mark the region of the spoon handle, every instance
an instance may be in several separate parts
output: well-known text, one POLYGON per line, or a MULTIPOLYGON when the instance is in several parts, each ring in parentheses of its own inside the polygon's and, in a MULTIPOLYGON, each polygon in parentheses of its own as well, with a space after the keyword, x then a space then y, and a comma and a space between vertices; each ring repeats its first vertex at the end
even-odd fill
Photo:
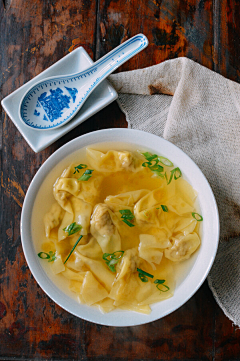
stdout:
POLYGON ((93 91, 95 87, 120 66, 132 57, 144 49, 148 44, 148 40, 144 34, 138 34, 117 47, 94 63, 91 67, 80 73, 71 76, 81 81, 82 78, 89 78, 84 85, 84 88, 88 88, 89 94, 93 91))

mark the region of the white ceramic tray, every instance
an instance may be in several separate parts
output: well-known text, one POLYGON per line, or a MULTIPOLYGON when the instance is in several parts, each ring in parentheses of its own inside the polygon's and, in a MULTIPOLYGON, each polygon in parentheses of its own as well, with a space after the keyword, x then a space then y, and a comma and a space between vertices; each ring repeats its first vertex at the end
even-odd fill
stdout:
POLYGON ((74 118, 64 126, 59 128, 47 131, 39 131, 30 128, 21 121, 18 114, 20 101, 27 90, 42 79, 53 76, 71 74, 79 72, 89 67, 93 62, 85 50, 81 46, 67 55, 31 80, 3 99, 1 103, 4 109, 17 128, 30 146, 36 153, 42 150, 73 129, 78 125, 117 99, 117 94, 114 88, 109 84, 107 80, 103 81, 95 90, 88 99, 84 105, 74 118))

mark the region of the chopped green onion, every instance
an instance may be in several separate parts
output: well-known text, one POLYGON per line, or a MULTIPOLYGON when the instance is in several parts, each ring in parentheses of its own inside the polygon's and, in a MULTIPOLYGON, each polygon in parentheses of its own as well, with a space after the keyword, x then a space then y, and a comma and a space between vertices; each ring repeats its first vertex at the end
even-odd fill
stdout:
POLYGON ((135 225, 128 221, 129 220, 123 219, 123 222, 126 224, 130 227, 134 227, 135 225))
POLYGON ((121 217, 122 221, 130 227, 134 227, 134 224, 130 222, 128 222, 134 220, 135 216, 134 215, 131 211, 132 210, 126 209, 123 210, 119 210, 119 212, 120 212, 122 216, 121 217))
POLYGON ((199 214, 195 212, 192 212, 192 214, 193 218, 197 221, 203 221, 203 217, 199 214))
POLYGON ((148 277, 153 278, 154 276, 152 274, 148 273, 145 271, 141 269, 137 268, 137 270, 138 272, 143 274, 147 276, 148 277))
POLYGON ((165 177, 167 181, 167 184, 170 184, 173 178, 173 175, 175 180, 176 180, 182 176, 182 173, 180 169, 179 168, 178 166, 176 169, 175 167, 172 171, 171 169, 171 174, 169 180, 167 179, 167 175, 165 171, 165 177))
POLYGON ((86 181, 92 176, 92 172, 95 170, 87 169, 83 174, 78 180, 79 181, 86 181))
POLYGON ((148 282, 148 278, 144 275, 140 273, 138 275, 141 281, 144 282, 148 282))
POLYGON ((147 152, 143 153, 142 153, 146 159, 150 162, 155 159, 159 157, 155 154, 153 156, 151 153, 147 152))
POLYGON ((78 173, 79 173, 79 169, 83 169, 87 168, 87 165, 85 164, 79 164, 79 165, 75 167, 74 166, 75 170, 73 174, 78 173))
POLYGON ((75 249, 80 241, 82 239, 83 235, 81 235, 76 242, 69 254, 64 262, 64 265, 66 263, 75 249))
POLYGON ((135 218, 133 214, 127 215, 129 214, 123 214, 121 218, 124 219, 126 219, 131 220, 135 218))
POLYGON ((165 205, 161 205, 161 207, 164 212, 168 212, 168 207, 165 205))
POLYGON ((146 162, 142 163, 143 168, 144 167, 148 167, 151 166, 151 162, 146 162))
POLYGON ((105 262, 111 271, 114 273, 116 272, 116 265, 121 258, 123 257, 124 251, 115 251, 115 252, 111 254, 107 253, 104 253, 102 257, 105 261, 105 262))
POLYGON ((42 259, 50 259, 50 255, 48 253, 44 252, 40 252, 39 254, 38 252, 38 257, 40 257, 42 259))
POLYGON ((119 210, 119 212, 123 215, 132 215, 132 214, 131 210, 127 209, 123 209, 125 210, 119 210))
POLYGON ((55 260, 56 259, 55 252, 49 251, 49 253, 43 252, 38 253, 38 257, 42 259, 49 259, 48 263, 49 262, 51 262, 55 260))
POLYGON ((166 281, 164 280, 156 279, 154 282, 156 284, 162 284, 166 281))
POLYGON ((77 222, 74 222, 63 229, 67 234, 68 232, 68 236, 72 235, 81 230, 82 228, 82 226, 77 224, 75 223, 77 222))
POLYGON ((154 277, 153 275, 146 272, 141 269, 137 268, 138 273, 139 273, 138 275, 142 282, 148 282, 148 278, 147 277, 153 278, 154 277))
POLYGON ((156 154, 152 155, 150 153, 146 152, 147 153, 142 153, 147 160, 147 162, 142 163, 143 168, 144 167, 147 167, 152 171, 154 172, 161 177, 165 177, 161 174, 164 170, 164 168, 160 165, 158 164, 159 160, 157 155, 156 154), (155 162, 155 164, 151 163, 154 162, 155 162))
POLYGON ((159 156, 158 158, 159 162, 165 165, 166 166, 171 167, 175 165, 168 159, 162 156, 159 156))
POLYGON ((156 279, 154 282, 154 284, 158 284, 157 285, 156 287, 162 292, 167 292, 170 288, 168 286, 164 284, 165 282, 165 280, 156 279), (166 290, 164 290, 160 288, 161 286, 166 288, 166 290))
POLYGON ((176 180, 182 176, 182 173, 179 167, 175 168, 170 172, 173 172, 174 176, 175 181, 176 180))
POLYGON ((164 168, 160 165, 159 166, 156 162, 156 164, 152 166, 149 166, 149 169, 154 172, 159 172, 159 173, 163 172, 164 168))

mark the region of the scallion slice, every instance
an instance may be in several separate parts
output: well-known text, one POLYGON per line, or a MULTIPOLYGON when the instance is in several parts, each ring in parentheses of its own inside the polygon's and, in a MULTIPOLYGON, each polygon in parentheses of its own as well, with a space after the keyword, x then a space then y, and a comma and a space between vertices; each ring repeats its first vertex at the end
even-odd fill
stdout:
POLYGON ((160 163, 164 164, 164 165, 169 167, 173 167, 174 165, 169 159, 162 156, 159 156, 158 159, 160 163))
POLYGON ((142 282, 148 282, 148 278, 147 277, 153 278, 154 277, 153 275, 148 273, 141 269, 137 268, 138 273, 139 273, 138 275, 142 282))
POLYGON ((122 216, 121 217, 122 221, 130 227, 134 227, 134 224, 129 221, 133 221, 135 217, 133 213, 129 209, 125 209, 123 210, 119 210, 119 212, 120 212, 122 216))
POLYGON ((83 235, 81 235, 76 242, 73 247, 69 254, 64 262, 64 264, 67 262, 71 255, 74 251, 81 239, 82 239, 83 235))
POLYGON ((168 212, 168 207, 165 205, 161 205, 161 207, 164 212, 168 212))
POLYGON ((155 159, 159 157, 155 154, 152 155, 151 153, 147 152, 143 153, 142 153, 146 159, 150 162, 155 159))
POLYGON ((42 259, 50 259, 50 255, 48 253, 44 252, 40 252, 39 254, 38 252, 38 257, 42 259))
POLYGON ((78 223, 74 222, 73 223, 69 225, 63 229, 67 234, 68 232, 68 236, 72 235, 81 230, 82 228, 82 226, 77 224, 78 223))
POLYGON ((91 179, 92 173, 94 170, 88 169, 87 169, 83 174, 78 180, 79 181, 87 181, 90 177, 91 179))
POLYGON ((115 252, 111 254, 107 253, 104 253, 102 257, 110 270, 114 273, 116 272, 116 265, 123 256, 124 252, 125 251, 115 251, 115 252))
POLYGON ((148 167, 151 166, 151 162, 146 162, 142 163, 143 168, 144 167, 148 167))
POLYGON ((154 282, 154 284, 158 285, 156 287, 162 292, 166 292, 170 289, 167 285, 163 284, 165 283, 165 280, 156 279, 154 282), (161 289, 161 286, 166 288, 166 290, 161 289))
POLYGON ((56 259, 55 252, 49 251, 49 253, 43 252, 38 253, 38 257, 42 259, 48 259, 48 262, 52 262, 56 259))
POLYGON ((124 223, 128 225, 130 227, 134 227, 135 225, 130 222, 126 219, 122 219, 124 223))
POLYGON ((171 172, 169 180, 167 179, 167 175, 165 171, 165 177, 167 181, 167 184, 170 184, 174 176, 175 181, 176 180, 182 176, 182 173, 179 167, 176 167, 178 168, 173 168, 175 169, 171 170, 171 172))
POLYGON ((154 172, 161 172, 159 173, 163 172, 164 169, 161 165, 157 164, 157 161, 154 160, 154 162, 156 162, 155 165, 153 165, 149 166, 149 169, 154 172))
POLYGON ((146 159, 148 161, 143 163, 142 164, 143 167, 147 167, 153 172, 159 176, 163 178, 165 177, 163 176, 165 175, 161 174, 164 170, 163 166, 158 164, 159 163, 159 159, 157 155, 155 154, 153 155, 148 152, 144 153, 142 153, 146 159), (153 163, 154 161, 155 163, 155 164, 153 163))
POLYGON ((73 174, 78 173, 79 173, 79 169, 83 169, 87 168, 87 165, 85 164, 79 164, 79 165, 75 167, 74 166, 75 170, 73 174))
POLYGON ((203 221, 203 217, 199 214, 195 212, 192 212, 192 215, 195 220, 199 222, 202 221, 203 221))

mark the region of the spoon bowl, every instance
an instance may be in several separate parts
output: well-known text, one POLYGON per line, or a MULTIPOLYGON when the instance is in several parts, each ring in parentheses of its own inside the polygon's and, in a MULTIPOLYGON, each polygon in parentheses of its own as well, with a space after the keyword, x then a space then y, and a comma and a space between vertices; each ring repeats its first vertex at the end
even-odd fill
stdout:
POLYGON ((20 119, 28 126, 37 130, 44 130, 55 129, 65 124, 73 118, 93 91, 103 80, 120 66, 147 46, 148 42, 147 38, 142 34, 138 34, 117 47, 96 62, 90 67, 80 73, 62 76, 57 76, 45 79, 36 84, 31 88, 27 92, 23 97, 20 103, 19 112, 20 119))

